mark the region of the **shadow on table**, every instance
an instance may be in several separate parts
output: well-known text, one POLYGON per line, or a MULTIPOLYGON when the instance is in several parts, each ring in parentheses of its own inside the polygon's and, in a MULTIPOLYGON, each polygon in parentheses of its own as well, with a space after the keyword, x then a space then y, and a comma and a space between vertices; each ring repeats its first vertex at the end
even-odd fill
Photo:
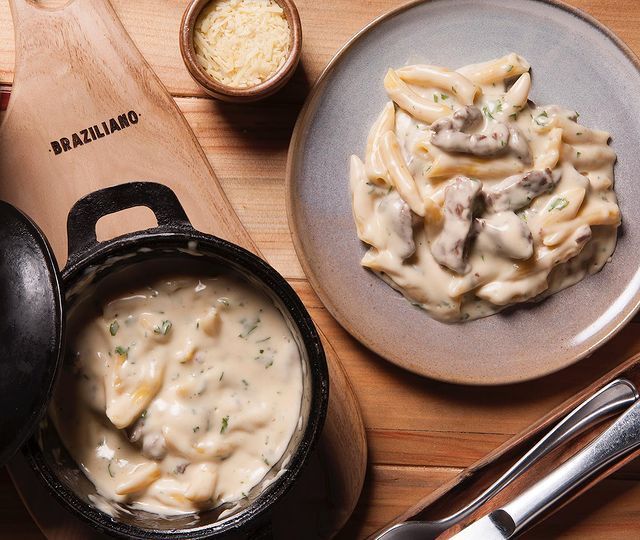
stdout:
POLYGON ((590 356, 560 371, 535 380, 514 384, 494 386, 470 386, 447 383, 427 379, 411 373, 387 362, 379 356, 370 354, 379 364, 379 368, 399 385, 403 385, 416 391, 423 392, 438 396, 450 402, 469 405, 479 404, 484 408, 512 406, 521 402, 529 403, 546 401, 557 395, 556 405, 591 384, 639 351, 640 347, 637 337, 640 330, 640 324, 632 322, 607 343, 590 356))
POLYGON ((287 147, 298 115, 311 87, 311 81, 304 65, 301 61, 291 80, 277 93, 261 101, 250 103, 229 103, 218 101, 213 101, 216 112, 225 119, 235 134, 242 138, 253 151, 268 148, 276 150, 287 147))

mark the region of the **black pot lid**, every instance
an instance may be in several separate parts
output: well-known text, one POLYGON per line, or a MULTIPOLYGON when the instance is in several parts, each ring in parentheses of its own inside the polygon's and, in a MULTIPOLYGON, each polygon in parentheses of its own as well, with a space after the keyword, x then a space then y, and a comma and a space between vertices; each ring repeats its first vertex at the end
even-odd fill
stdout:
POLYGON ((44 235, 30 219, 10 205, 0 201, 0 465, 5 464, 29 437, 45 413, 52 390, 58 365, 62 354, 64 321, 59 273, 55 257, 44 235))

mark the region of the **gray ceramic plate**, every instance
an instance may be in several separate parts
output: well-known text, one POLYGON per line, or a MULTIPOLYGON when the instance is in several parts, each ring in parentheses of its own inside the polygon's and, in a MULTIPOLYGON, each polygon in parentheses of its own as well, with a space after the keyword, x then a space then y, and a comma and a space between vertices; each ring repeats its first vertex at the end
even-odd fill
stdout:
POLYGON ((635 210, 640 202, 640 152, 637 147, 640 133, 640 69, 637 59, 619 39, 587 15, 558 3, 535 0, 437 0, 409 5, 381 18, 362 31, 336 55, 317 84, 298 120, 289 152, 288 173, 288 212, 296 249, 312 286, 335 318, 362 343, 390 361, 419 374, 446 381, 475 384, 499 384, 526 380, 556 371, 589 354, 619 330, 633 316, 640 302, 640 221, 635 210), (612 132, 612 146, 617 153, 616 188, 624 221, 613 260, 600 272, 536 305, 531 304, 494 316, 462 324, 448 325, 434 321, 358 263, 366 249, 357 238, 351 212, 348 184, 348 158, 351 153, 362 155, 368 130, 387 99, 381 83, 387 68, 413 62, 457 66, 501 56, 512 50, 526 57, 533 67, 532 99, 539 104, 559 104, 579 111, 581 123, 612 132))

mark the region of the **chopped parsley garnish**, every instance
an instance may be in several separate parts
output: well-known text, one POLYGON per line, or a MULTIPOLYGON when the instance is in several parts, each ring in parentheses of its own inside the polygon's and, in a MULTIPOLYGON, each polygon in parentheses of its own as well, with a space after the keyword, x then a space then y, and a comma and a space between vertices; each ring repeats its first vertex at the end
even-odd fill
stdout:
POLYGON ((548 122, 548 115, 546 111, 544 111, 535 117, 534 121, 540 126, 546 126, 548 122))
POLYGON ((438 101, 438 96, 437 94, 433 94, 433 101, 437 103, 438 101))
POLYGON ((557 197, 551 204, 548 210, 549 213, 553 210, 561 210, 565 208, 569 205, 569 202, 566 198, 562 197, 557 197))
POLYGON ((256 330, 260 322, 261 322, 260 317, 256 317, 256 319, 251 323, 243 322, 245 330, 245 331, 238 335, 242 338, 244 339, 248 338, 249 335, 256 330))
POLYGON ((440 96, 442 100, 446 100, 450 97, 448 95, 441 93, 440 96))
POLYGON ((129 348, 127 346, 126 350, 125 348, 121 346, 117 346, 115 349, 115 353, 117 354, 125 359, 129 358, 128 357, 129 348))
POLYGON ((451 89, 454 94, 457 94, 457 91, 455 85, 452 85, 451 89))
POLYGON ((163 320, 165 321, 162 321, 161 325, 156 325, 154 328, 154 333, 160 335, 166 335, 170 331, 172 327, 172 323, 168 320, 163 320))
POLYGON ((517 114, 516 112, 509 114, 509 118, 514 119, 512 120, 516 120, 518 115, 517 114))
POLYGON ((200 426, 197 426, 193 427, 193 432, 195 433, 200 430, 200 426))
POLYGON ((110 324, 109 329, 111 336, 116 336, 117 333, 119 329, 119 325, 118 321, 114 321, 110 324))
POLYGON ((581 152, 579 151, 577 151, 576 156, 576 157, 580 157, 581 156, 581 152))
POLYGON ((223 371, 220 376, 219 379, 220 382, 223 378, 224 376, 224 371, 223 371))
POLYGON ((484 107, 483 105, 482 111, 485 115, 487 118, 494 119, 494 118, 488 107, 485 105, 484 107))
POLYGON ((229 417, 228 415, 224 417, 223 417, 221 425, 220 433, 222 434, 225 433, 228 428, 229 417))

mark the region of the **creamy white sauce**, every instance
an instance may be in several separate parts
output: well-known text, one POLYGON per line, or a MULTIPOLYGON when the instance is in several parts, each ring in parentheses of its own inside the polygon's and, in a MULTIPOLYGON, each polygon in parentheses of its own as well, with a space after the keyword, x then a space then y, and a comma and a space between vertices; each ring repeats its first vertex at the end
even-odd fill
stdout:
POLYGON ((504 57, 453 71, 435 66, 408 66, 388 72, 383 83, 392 101, 386 105, 369 134, 364 162, 352 155, 350 181, 354 217, 359 238, 370 246, 361 263, 435 318, 449 323, 492 315, 508 305, 546 297, 600 270, 614 252, 621 217, 613 187, 613 171, 616 155, 608 145, 609 134, 580 125, 576 113, 554 105, 537 107, 527 100, 531 82, 527 61, 513 53, 504 57), (407 211, 412 215, 410 236, 407 230, 407 211))
POLYGON ((57 387, 50 413, 65 446, 104 499, 161 514, 193 512, 243 498, 282 457, 299 423, 302 391, 302 364, 298 347, 280 311, 265 294, 232 276, 182 277, 161 280, 108 301, 97 308, 85 302, 71 314, 69 356, 57 387))

